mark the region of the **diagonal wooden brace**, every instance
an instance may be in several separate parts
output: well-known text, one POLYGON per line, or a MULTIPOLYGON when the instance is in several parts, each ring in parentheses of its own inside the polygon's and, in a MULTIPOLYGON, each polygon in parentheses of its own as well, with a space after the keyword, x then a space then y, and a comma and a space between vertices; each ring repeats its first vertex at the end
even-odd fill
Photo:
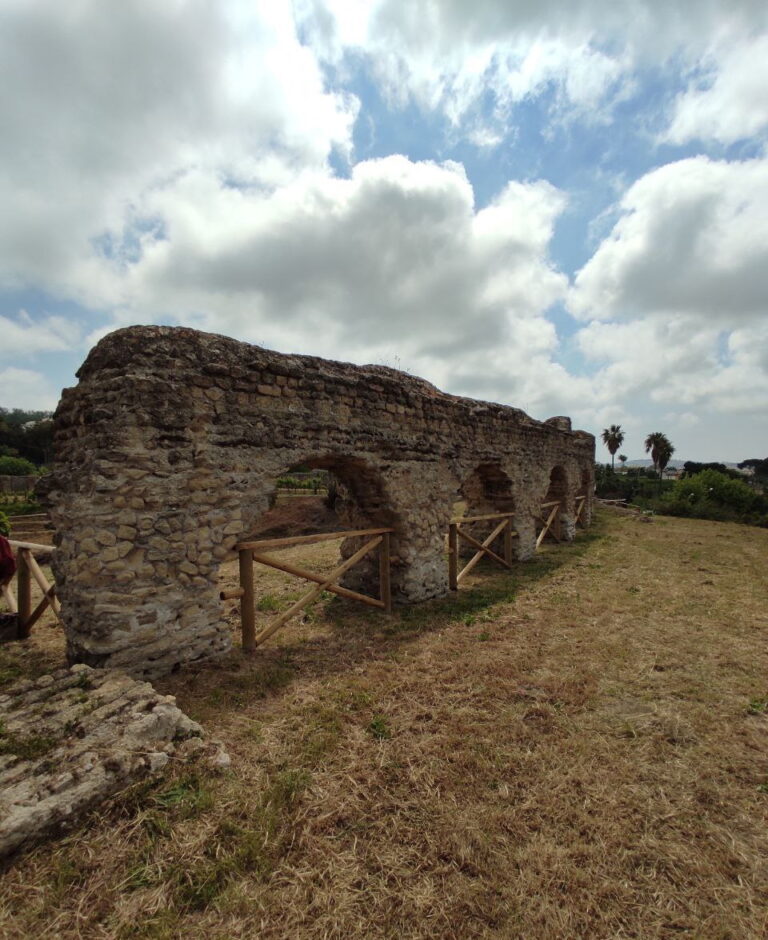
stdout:
MULTIPOLYGON (((253 553, 253 560, 257 562, 298 577, 323 585, 326 581, 326 576, 292 565, 268 555, 253 553)), ((368 605, 383 609, 387 606, 383 601, 338 585, 328 585, 325 589, 340 596, 359 601, 368 605)))
MULTIPOLYGON (((457 583, 463 579, 474 567, 488 550, 488 547, 510 522, 508 518, 500 523, 484 541, 480 545, 480 550, 473 557, 457 576, 457 583)), ((461 536, 467 534, 459 532, 461 536)))
POLYGON ((457 534, 471 545, 493 559, 506 568, 511 568, 511 566, 506 560, 484 545, 472 536, 465 532, 460 527, 457 534))
POLYGON ((305 606, 321 594, 323 590, 328 590, 342 575, 382 542, 384 536, 380 535, 365 545, 349 558, 330 573, 323 581, 296 602, 279 616, 255 637, 255 645, 259 645, 272 635, 305 606))
POLYGON ((550 529, 555 519, 560 508, 560 504, 558 502, 552 509, 547 519, 544 524, 544 527, 538 537, 536 543, 537 550, 548 532, 559 542, 561 540, 550 529))

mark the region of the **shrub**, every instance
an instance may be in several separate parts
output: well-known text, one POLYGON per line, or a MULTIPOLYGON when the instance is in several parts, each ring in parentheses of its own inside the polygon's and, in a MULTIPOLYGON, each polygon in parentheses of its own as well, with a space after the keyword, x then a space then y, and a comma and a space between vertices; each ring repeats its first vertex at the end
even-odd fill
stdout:
POLYGON ((757 525, 768 525, 768 500, 744 482, 711 469, 707 469, 693 476, 677 481, 668 494, 652 502, 652 506, 656 511, 671 515, 720 521, 733 521, 757 525))
POLYGON ((733 510, 739 513, 758 511, 763 507, 759 504, 766 502, 755 490, 745 483, 714 470, 708 469, 688 478, 677 481, 670 497, 671 501, 686 501, 692 505, 707 503, 733 510))
POLYGON ((27 459, 19 457, 5 456, 0 456, 0 475, 15 476, 33 475, 38 473, 37 467, 27 459))
POLYGON ((10 536, 10 531, 11 527, 9 518, 4 512, 0 511, 0 534, 6 537, 10 536))

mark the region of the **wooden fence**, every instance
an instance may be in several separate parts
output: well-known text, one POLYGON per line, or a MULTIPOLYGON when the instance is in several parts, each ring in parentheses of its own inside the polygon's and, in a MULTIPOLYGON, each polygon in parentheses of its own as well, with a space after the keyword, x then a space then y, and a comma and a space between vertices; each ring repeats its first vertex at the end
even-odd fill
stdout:
POLYGON ((391 583, 390 574, 391 558, 390 545, 392 529, 366 529, 238 543, 240 588, 220 593, 221 600, 240 598, 241 614, 242 644, 244 651, 251 652, 322 593, 327 591, 391 613, 391 583), (254 561, 315 583, 313 588, 256 635, 255 626, 255 600, 253 566, 254 561), (318 574, 265 554, 265 550, 359 537, 369 539, 364 545, 329 574, 318 574), (380 598, 375 598, 341 586, 337 583, 342 576, 376 547, 379 547, 379 566, 380 598))
POLYGON ((576 496, 575 501, 576 506, 575 521, 576 526, 584 528, 585 524, 584 520, 582 517, 584 508, 586 504, 586 495, 579 495, 581 496, 576 496))
POLYGON ((17 570, 14 577, 16 582, 16 596, 13 592, 13 579, 2 587, 2 595, 11 613, 17 614, 17 638, 22 639, 29 637, 32 628, 46 609, 50 608, 56 617, 60 621, 60 604, 57 597, 55 584, 49 583, 35 557, 35 553, 44 553, 49 554, 55 551, 54 547, 16 540, 8 540, 16 555, 17 570), (34 581, 42 593, 42 598, 33 609, 32 585, 34 581))
MULTIPOLYGON (((242 542, 238 544, 240 588, 220 592, 221 599, 240 599, 242 643, 244 651, 252 651, 325 591, 341 596, 390 613, 392 609, 391 588, 391 529, 378 528, 242 542), (254 563, 259 563, 313 583, 310 590, 257 634, 255 612, 254 563), (365 544, 328 574, 318 574, 264 553, 269 549, 279 549, 347 538, 366 538, 365 544), (379 551, 379 598, 373 597, 342 586, 338 582, 344 574, 377 547, 379 551)), ((496 513, 452 519, 449 525, 448 542, 449 588, 454 591, 484 556, 507 570, 513 567, 513 540, 518 534, 512 527, 513 513, 496 513), (490 533, 481 541, 464 528, 480 522, 498 522, 490 533), (459 571, 459 545, 462 540, 476 550, 464 567, 459 571), (490 548, 499 537, 504 538, 501 554, 490 548)), ((54 583, 49 583, 35 557, 35 553, 53 553, 55 547, 19 540, 9 540, 16 553, 17 569, 16 575, 17 595, 13 593, 12 582, 2 586, 2 594, 10 611, 18 615, 18 638, 29 637, 32 628, 48 607, 60 621, 60 606, 54 583), (43 597, 33 609, 32 582, 39 587, 43 597)), ((562 536, 560 520, 562 501, 554 500, 542 504, 537 518, 541 526, 536 542, 537 549, 548 536, 560 543, 562 536)), ((24 517, 27 525, 45 530, 48 518, 43 514, 24 517)), ((575 523, 583 526, 582 514, 587 497, 576 496, 575 523)))
POLYGON ((512 539, 518 535, 512 528, 512 513, 501 513, 464 517, 452 520, 449 525, 449 543, 448 547, 449 563, 449 588, 456 591, 462 579, 468 575, 482 557, 486 556, 507 569, 511 569, 513 560, 512 539), (465 524, 501 520, 482 543, 462 528, 465 524), (477 550, 463 569, 459 570, 459 544, 460 538, 477 550), (503 534, 503 557, 494 552, 490 547, 497 538, 503 534))

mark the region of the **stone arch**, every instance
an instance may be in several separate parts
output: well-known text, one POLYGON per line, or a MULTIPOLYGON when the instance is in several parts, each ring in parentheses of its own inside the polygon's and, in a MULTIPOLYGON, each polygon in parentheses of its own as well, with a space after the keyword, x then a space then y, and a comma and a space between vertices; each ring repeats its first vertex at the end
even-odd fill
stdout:
POLYGON ((498 462, 484 462, 479 464, 464 478, 459 487, 459 494, 467 503, 466 515, 500 512, 513 512, 515 507, 512 480, 498 462))
MULTIPOLYGON (((511 512, 515 513, 516 503, 512 480, 499 462, 485 461, 478 464, 460 482, 458 492, 459 500, 465 504, 464 516, 469 516, 511 512)), ((481 521, 465 526, 465 530, 481 541, 494 529, 497 523, 490 521, 481 521)), ((462 541, 460 548, 461 556, 472 556, 475 550, 462 541)), ((502 552, 501 535, 491 547, 498 551, 502 552)))
MULTIPOLYGON (((402 517, 395 507, 385 479, 380 469, 364 458, 344 453, 328 453, 324 454, 308 453, 291 462, 291 466, 300 465, 311 469, 327 470, 339 484, 339 500, 335 508, 339 523, 339 529, 390 528, 394 530, 391 536, 391 552, 397 558, 402 543, 407 540, 407 533, 402 523, 402 517)), ((374 593, 378 590, 378 568, 375 553, 365 558, 346 574, 341 583, 355 590, 374 593)), ((343 559, 351 556, 362 544, 361 538, 348 538, 339 543, 340 554, 343 559)), ((395 583, 392 587, 396 594, 399 586, 395 583)), ((272 484, 276 489, 276 479, 272 484)))
MULTIPOLYGON (((553 534, 562 541, 568 541, 573 539, 575 532, 575 523, 574 498, 575 490, 569 477, 568 470, 564 464, 556 464, 551 468, 546 492, 542 501, 542 506, 557 500, 560 504, 560 511, 552 527, 553 534)), ((549 513, 549 507, 543 511, 544 518, 549 513)))

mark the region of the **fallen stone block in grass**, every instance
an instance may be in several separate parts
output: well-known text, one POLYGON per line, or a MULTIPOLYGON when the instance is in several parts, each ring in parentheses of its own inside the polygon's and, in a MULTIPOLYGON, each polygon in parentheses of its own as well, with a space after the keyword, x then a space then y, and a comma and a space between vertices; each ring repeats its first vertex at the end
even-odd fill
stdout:
POLYGON ((0 858, 78 822, 83 813, 123 787, 162 770, 172 758, 185 758, 199 754, 203 729, 176 706, 174 697, 159 694, 149 683, 138 681, 114 670, 95 670, 85 665, 76 665, 32 681, 22 681, 0 696, 0 858))

